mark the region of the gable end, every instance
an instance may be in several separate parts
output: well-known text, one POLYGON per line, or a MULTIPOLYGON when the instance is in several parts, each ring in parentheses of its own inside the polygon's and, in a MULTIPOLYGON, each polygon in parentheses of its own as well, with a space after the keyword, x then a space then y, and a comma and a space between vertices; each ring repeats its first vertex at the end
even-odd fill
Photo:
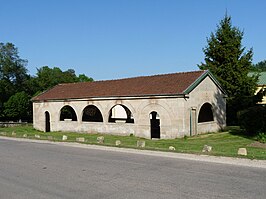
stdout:
POLYGON ((208 70, 206 70, 203 74, 194 81, 187 89, 183 91, 184 94, 188 94, 193 90, 208 76, 210 77, 210 78, 215 84, 222 92, 225 96, 226 98, 227 94, 226 91, 223 89, 221 85, 211 72, 208 70))

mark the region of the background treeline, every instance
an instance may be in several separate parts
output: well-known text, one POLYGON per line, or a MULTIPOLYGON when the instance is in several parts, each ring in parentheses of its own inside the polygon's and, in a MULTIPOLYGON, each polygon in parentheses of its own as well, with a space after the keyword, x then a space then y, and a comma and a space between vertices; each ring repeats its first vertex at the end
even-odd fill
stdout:
POLYGON ((257 63, 258 64, 253 65, 252 69, 250 70, 257 72, 266 72, 266 60, 262 61, 257 63))
POLYGON ((76 75, 74 70, 70 69, 63 71, 58 67, 51 68, 47 66, 37 68, 37 72, 35 76, 31 76, 28 72, 27 68, 27 60, 20 58, 18 51, 14 44, 10 43, 0 43, 0 121, 15 121, 19 120, 26 121, 32 121, 32 105, 30 99, 34 96, 60 83, 67 83, 78 82, 93 81, 93 79, 83 74, 76 75))

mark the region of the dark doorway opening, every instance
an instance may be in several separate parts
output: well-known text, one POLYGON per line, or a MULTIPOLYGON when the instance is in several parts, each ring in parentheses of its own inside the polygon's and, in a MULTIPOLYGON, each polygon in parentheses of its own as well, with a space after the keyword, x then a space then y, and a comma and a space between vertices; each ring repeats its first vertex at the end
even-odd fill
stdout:
POLYGON ((151 131, 151 138, 160 138, 160 120, 159 116, 157 112, 154 111, 150 113, 150 117, 151 131))
POLYGON ((45 132, 50 132, 50 115, 48 111, 46 111, 45 114, 45 132))

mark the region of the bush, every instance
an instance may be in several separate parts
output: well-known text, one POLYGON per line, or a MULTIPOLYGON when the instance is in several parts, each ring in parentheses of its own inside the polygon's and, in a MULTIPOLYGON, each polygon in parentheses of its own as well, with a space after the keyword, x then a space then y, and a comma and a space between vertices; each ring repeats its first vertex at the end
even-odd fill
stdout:
POLYGON ((266 133, 259 133, 257 136, 257 140, 262 143, 266 143, 266 133))
POLYGON ((14 120, 20 120, 18 119, 26 120, 30 119, 32 113, 31 108, 30 96, 23 91, 21 92, 19 92, 11 96, 8 101, 4 103, 4 113, 7 119, 8 118, 14 120))
POLYGON ((262 106, 253 106, 255 107, 251 107, 243 111, 240 111, 238 114, 239 123, 241 128, 245 129, 247 134, 253 136, 263 132, 266 132, 266 108, 262 106))

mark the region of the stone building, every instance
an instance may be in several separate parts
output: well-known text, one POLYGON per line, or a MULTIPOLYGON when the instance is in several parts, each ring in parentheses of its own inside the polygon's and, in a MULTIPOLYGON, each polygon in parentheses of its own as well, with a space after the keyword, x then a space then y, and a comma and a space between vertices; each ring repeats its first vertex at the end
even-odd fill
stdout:
POLYGON ((147 76, 113 80, 64 84, 60 84, 45 92, 33 98, 33 124, 36 129, 47 132, 52 131, 63 131, 128 135, 132 134, 138 137, 168 139, 217 131, 226 126, 226 95, 219 83, 209 71, 196 71, 189 72, 147 76))

